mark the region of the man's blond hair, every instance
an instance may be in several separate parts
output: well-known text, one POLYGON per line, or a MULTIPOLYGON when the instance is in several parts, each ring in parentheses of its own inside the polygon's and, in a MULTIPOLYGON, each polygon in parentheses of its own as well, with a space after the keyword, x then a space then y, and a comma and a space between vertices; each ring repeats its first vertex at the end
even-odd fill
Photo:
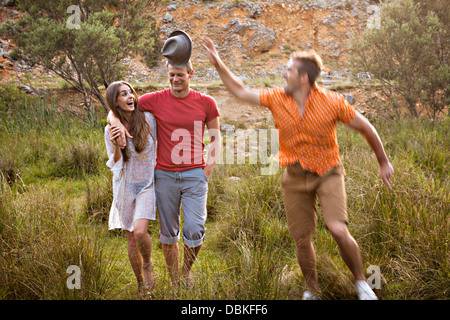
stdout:
POLYGON ((315 81, 318 77, 323 67, 322 59, 320 57, 314 50, 308 50, 306 51, 297 51, 292 53, 290 58, 294 60, 299 60, 301 63, 298 69, 299 74, 307 73, 308 75, 310 85, 313 85, 315 81))
MULTIPOLYGON (((184 67, 186 67, 186 70, 189 75, 193 69, 192 64, 190 59, 184 67)), ((166 63, 167 69, 169 65, 169 61, 167 59, 166 63)))

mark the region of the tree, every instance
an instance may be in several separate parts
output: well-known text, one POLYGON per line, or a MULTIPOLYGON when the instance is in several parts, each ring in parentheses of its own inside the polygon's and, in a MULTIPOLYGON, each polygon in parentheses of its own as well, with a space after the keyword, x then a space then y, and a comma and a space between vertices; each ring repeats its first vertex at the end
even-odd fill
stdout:
POLYGON ((92 99, 97 99, 106 111, 106 101, 99 90, 102 85, 106 88, 110 83, 118 79, 123 74, 124 68, 123 59, 130 55, 139 54, 144 57, 148 64, 154 63, 154 57, 158 55, 160 47, 155 18, 149 13, 153 7, 157 5, 158 1, 131 0, 18 0, 19 9, 27 14, 16 23, 10 21, 2 26, 0 32, 5 34, 17 43, 16 48, 11 57, 23 61, 31 66, 39 64, 52 71, 83 94, 83 107, 86 112, 88 121, 94 122, 92 99))
POLYGON ((426 16, 428 12, 433 12, 443 27, 439 28, 434 50, 436 55, 438 67, 434 69, 429 69, 426 71, 431 72, 428 76, 429 81, 423 83, 424 87, 422 97, 424 102, 429 104, 434 118, 436 117, 437 113, 442 111, 450 105, 450 68, 449 64, 450 46, 450 32, 449 28, 450 22, 450 12, 448 9, 448 0, 436 0, 432 1, 414 0, 418 7, 420 15, 426 16))
MULTIPOLYGON (((448 27, 448 10, 444 10, 437 15, 433 10, 437 10, 439 6, 427 6, 419 0, 395 0, 390 3, 382 4, 380 29, 369 29, 364 32, 362 39, 356 37, 351 43, 351 59, 353 70, 368 71, 381 82, 383 91, 396 107, 395 96, 400 95, 405 99, 409 110, 413 116, 418 117, 420 113, 416 107, 418 103, 427 108, 434 117, 449 104, 450 96, 450 81, 448 27), (447 16, 447 22, 440 21, 440 17, 447 16)), ((444 1, 435 1, 441 3, 444 9, 444 1)))

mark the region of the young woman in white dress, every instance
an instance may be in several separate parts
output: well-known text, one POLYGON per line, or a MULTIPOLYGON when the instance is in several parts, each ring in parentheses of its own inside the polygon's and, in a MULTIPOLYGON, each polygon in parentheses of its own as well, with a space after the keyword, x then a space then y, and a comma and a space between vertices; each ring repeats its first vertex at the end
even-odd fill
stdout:
POLYGON ((156 211, 154 185, 154 169, 156 158, 156 122, 154 117, 151 113, 138 111, 138 97, 134 89, 129 83, 122 81, 113 82, 107 89, 106 94, 107 103, 110 109, 123 123, 133 138, 127 138, 127 146, 123 149, 117 146, 116 139, 119 134, 118 128, 107 125, 105 129, 105 140, 108 159, 107 165, 113 173, 113 201, 109 218, 109 229, 120 229, 125 230, 127 238, 129 259, 138 283, 138 291, 142 294, 153 289, 155 282, 151 258, 151 239, 148 233, 150 220, 156 220, 156 211))

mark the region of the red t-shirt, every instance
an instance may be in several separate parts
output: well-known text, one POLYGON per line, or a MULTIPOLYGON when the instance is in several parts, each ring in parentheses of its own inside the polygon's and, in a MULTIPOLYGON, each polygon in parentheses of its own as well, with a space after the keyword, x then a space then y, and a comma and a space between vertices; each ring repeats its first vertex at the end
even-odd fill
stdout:
POLYGON ((170 171, 183 171, 198 168, 202 168, 206 165, 203 155, 204 146, 203 141, 204 128, 206 123, 219 116, 219 114, 215 100, 211 97, 200 93, 191 89, 189 95, 183 98, 177 98, 172 94, 170 89, 145 94, 139 98, 138 106, 141 111, 149 111, 155 116, 157 124, 157 163, 155 169, 170 171))

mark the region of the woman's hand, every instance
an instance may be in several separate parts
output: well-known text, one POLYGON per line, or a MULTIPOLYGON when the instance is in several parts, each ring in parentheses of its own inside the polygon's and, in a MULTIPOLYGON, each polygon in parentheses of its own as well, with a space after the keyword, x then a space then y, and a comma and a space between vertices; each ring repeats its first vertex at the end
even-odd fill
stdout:
POLYGON ((110 129, 109 138, 111 142, 114 146, 114 152, 113 156, 114 162, 118 162, 121 157, 122 157, 122 153, 121 148, 117 141, 117 138, 120 136, 121 132, 120 127, 116 126, 111 126, 110 129))
POLYGON ((116 139, 120 136, 121 132, 120 127, 116 126, 111 126, 110 129, 109 138, 112 143, 116 148, 120 147, 118 144, 116 139))
POLYGON ((115 144, 113 145, 117 146, 122 149, 126 147, 126 142, 127 144, 126 137, 127 137, 131 139, 133 138, 125 127, 115 115, 114 115, 112 111, 109 111, 107 118, 107 123, 112 127, 110 128, 117 127, 119 130, 119 134, 117 137, 117 145, 115 144))

